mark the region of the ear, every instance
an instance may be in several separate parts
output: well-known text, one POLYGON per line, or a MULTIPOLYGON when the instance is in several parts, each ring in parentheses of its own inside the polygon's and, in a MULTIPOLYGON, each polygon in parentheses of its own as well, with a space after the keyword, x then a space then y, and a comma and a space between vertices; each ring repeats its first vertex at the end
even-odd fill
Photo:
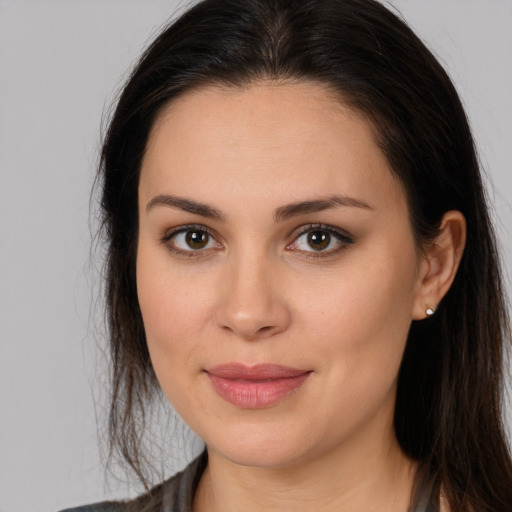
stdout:
POLYGON ((413 320, 420 320, 429 316, 427 309, 435 310, 449 289, 455 277, 464 250, 466 239, 466 219, 460 211, 447 211, 442 218, 439 235, 433 241, 428 243, 424 249, 419 268, 417 287, 413 308, 413 320))

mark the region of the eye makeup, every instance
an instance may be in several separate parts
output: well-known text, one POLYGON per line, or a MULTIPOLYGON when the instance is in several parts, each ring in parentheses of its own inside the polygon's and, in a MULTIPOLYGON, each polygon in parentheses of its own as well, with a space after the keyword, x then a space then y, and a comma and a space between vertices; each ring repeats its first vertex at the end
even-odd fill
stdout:
POLYGON ((161 243, 165 245, 168 250, 174 255, 187 258, 201 258, 210 255, 212 251, 216 251, 220 250, 224 247, 216 240, 216 236, 210 229, 203 225, 191 224, 193 225, 183 225, 167 231, 161 239, 161 243))
MULTIPOLYGON (((308 258, 320 258, 333 256, 353 243, 353 237, 343 230, 331 225, 321 223, 305 224, 294 231, 290 237, 292 241, 285 245, 285 250, 290 251, 308 258)), ((189 258, 202 258, 211 255, 213 251, 221 251, 224 247, 218 240, 218 235, 205 225, 191 224, 176 227, 166 232, 160 241, 174 256, 189 258)))
POLYGON ((294 238, 292 242, 286 246, 286 250, 304 253, 304 256, 310 258, 319 258, 333 256, 353 243, 353 237, 343 230, 334 226, 321 223, 317 223, 302 226, 293 234, 294 238))

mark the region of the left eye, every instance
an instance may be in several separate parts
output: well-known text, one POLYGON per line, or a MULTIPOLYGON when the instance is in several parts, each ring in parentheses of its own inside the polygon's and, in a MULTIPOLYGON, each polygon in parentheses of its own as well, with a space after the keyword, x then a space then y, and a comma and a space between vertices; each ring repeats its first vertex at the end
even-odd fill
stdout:
POLYGON ((353 242, 348 237, 332 229, 322 228, 311 228, 299 235, 289 247, 293 250, 298 250, 308 252, 313 252, 324 253, 333 252, 353 242))

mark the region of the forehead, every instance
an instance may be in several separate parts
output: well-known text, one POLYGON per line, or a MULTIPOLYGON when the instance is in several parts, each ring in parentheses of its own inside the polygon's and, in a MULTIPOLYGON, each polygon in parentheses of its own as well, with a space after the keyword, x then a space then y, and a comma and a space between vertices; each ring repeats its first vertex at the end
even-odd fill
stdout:
POLYGON ((371 131, 373 127, 361 113, 357 112, 341 100, 341 96, 333 93, 331 89, 317 82, 296 81, 290 82, 261 81, 242 87, 215 85, 201 86, 185 93, 165 106, 157 117, 150 134, 149 145, 163 136, 162 130, 179 137, 190 135, 187 130, 192 129, 196 137, 203 137, 204 143, 228 142, 245 143, 249 146, 256 146, 261 143, 276 146, 298 142, 308 137, 310 144, 317 144, 319 140, 343 129, 340 117, 352 118, 354 124, 364 125, 365 130, 371 131), (322 130, 323 134, 318 133, 318 129, 322 130))
POLYGON ((231 191, 237 191, 247 199, 259 193, 268 194, 270 185, 276 195, 302 195, 307 188, 317 195, 329 195, 335 187, 340 194, 365 195, 366 201, 377 200, 385 194, 395 201, 403 195, 383 153, 376 143, 373 126, 365 117, 345 104, 324 86, 309 82, 279 83, 265 82, 242 88, 210 86, 200 88, 184 94, 163 109, 155 122, 148 141, 141 174, 141 191, 162 192, 162 188, 190 195, 190 184, 194 183, 195 194, 210 196, 212 191, 228 183, 231 191))

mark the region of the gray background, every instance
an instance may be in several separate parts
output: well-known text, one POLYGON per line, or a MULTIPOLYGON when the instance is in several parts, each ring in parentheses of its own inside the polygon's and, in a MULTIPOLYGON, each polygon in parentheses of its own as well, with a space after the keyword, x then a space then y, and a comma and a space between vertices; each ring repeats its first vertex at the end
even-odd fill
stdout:
MULTIPOLYGON (((99 144, 99 131, 103 109, 110 103, 125 73, 140 51, 177 7, 179 2, 159 0, 0 0, 0 445, 0 512, 47 511, 113 496, 127 496, 127 486, 114 480, 106 487, 98 448, 95 413, 102 419, 103 364, 105 359, 96 347, 97 330, 90 311, 97 273, 90 261, 89 196, 99 144)), ((396 0, 392 2, 443 62, 455 82, 467 108, 481 154, 482 164, 496 185, 489 189, 503 247, 505 267, 512 263, 512 210, 509 199, 512 195, 512 129, 512 0, 396 0)))

